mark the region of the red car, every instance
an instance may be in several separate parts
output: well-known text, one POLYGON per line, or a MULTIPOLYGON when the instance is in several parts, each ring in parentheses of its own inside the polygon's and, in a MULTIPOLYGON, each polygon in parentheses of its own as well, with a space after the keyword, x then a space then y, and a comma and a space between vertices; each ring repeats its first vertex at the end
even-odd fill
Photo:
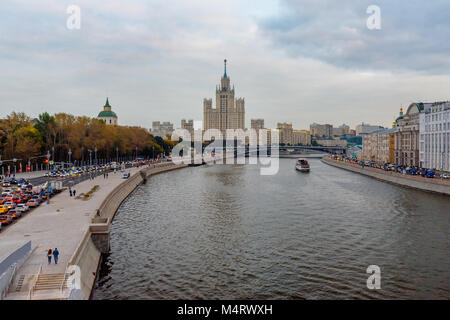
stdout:
POLYGON ((0 215, 0 223, 3 225, 7 225, 11 223, 12 222, 12 218, 10 216, 6 215, 0 215))

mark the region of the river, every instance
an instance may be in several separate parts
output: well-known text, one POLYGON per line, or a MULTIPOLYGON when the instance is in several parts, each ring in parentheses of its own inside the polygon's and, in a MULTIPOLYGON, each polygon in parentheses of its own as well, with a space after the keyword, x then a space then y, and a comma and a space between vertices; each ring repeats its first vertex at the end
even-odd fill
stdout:
POLYGON ((151 177, 146 184, 138 187, 120 207, 112 226, 110 253, 103 258, 92 299, 450 299, 450 197, 403 188, 327 165, 316 159, 310 159, 311 173, 299 173, 294 170, 295 159, 280 159, 279 174, 261 177, 258 165, 222 165, 187 168, 151 177), (369 276, 366 270, 369 265, 378 265, 381 271, 381 289, 369 290, 365 282, 369 276))

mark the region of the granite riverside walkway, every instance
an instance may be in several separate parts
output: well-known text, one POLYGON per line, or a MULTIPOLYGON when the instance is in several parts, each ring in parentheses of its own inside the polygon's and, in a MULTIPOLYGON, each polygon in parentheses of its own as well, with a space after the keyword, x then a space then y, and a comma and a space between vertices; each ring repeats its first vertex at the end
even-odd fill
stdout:
MULTIPOLYGON (((21 286, 26 289, 33 277, 42 266, 41 274, 48 274, 65 273, 68 262, 76 249, 101 203, 110 192, 123 181, 122 174, 119 170, 116 174, 111 172, 106 180, 101 174, 93 180, 87 180, 78 184, 73 187, 78 195, 89 192, 96 184, 100 187, 94 192, 89 200, 77 199, 69 196, 69 190, 64 191, 50 199, 50 204, 43 202, 39 207, 32 210, 14 224, 6 228, 0 232, 0 256, 9 250, 13 250, 27 241, 32 240, 32 253, 20 269, 16 271, 15 279, 19 278, 23 275, 25 283, 21 286), (48 264, 46 254, 49 248, 54 249, 56 246, 60 252, 58 264, 48 264)), ((7 296, 6 299, 28 299, 24 294, 27 290, 23 290, 23 292, 7 296)), ((130 172, 131 176, 147 166, 127 168, 124 172, 130 172)))

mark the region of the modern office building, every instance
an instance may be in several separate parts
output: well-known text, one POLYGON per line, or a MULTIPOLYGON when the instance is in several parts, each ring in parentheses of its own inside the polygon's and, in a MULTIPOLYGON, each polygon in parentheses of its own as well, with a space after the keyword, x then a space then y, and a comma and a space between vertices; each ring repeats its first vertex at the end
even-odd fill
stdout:
POLYGON ((439 169, 446 171, 450 171, 450 102, 438 102, 431 105, 430 108, 419 114, 419 163, 420 167, 439 169))

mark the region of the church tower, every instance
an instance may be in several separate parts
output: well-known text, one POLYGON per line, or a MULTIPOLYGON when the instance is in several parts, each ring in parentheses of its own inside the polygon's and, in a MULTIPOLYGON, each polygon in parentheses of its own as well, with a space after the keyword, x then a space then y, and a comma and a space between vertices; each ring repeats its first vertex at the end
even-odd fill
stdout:
POLYGON ((97 119, 98 119, 104 122, 105 124, 110 125, 117 125, 118 123, 118 118, 116 114, 116 113, 111 110, 112 109, 109 103, 109 100, 108 97, 102 111, 98 114, 97 119))

